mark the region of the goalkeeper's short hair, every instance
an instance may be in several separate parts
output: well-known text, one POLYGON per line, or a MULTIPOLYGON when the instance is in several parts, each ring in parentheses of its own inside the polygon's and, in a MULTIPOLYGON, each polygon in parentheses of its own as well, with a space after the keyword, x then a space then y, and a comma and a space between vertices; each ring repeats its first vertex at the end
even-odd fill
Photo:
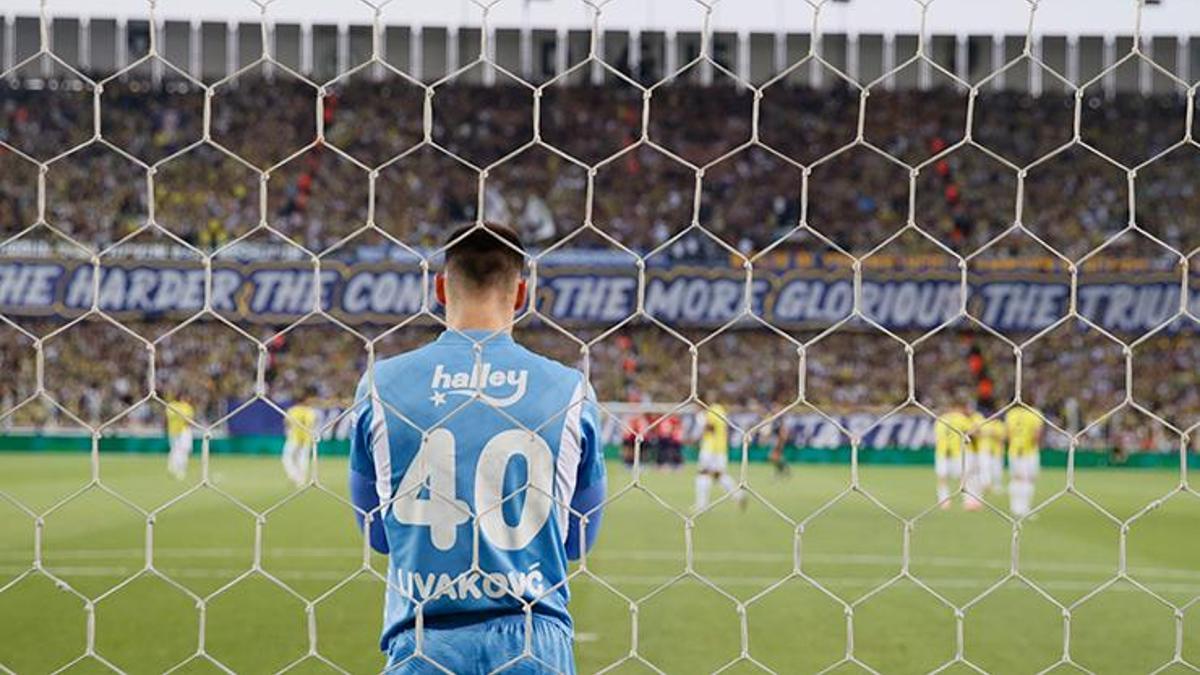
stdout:
POLYGON ((524 261, 524 247, 517 232, 509 226, 488 222, 480 226, 472 225, 457 228, 446 238, 445 266, 455 277, 463 280, 475 288, 487 288, 520 276, 524 261))

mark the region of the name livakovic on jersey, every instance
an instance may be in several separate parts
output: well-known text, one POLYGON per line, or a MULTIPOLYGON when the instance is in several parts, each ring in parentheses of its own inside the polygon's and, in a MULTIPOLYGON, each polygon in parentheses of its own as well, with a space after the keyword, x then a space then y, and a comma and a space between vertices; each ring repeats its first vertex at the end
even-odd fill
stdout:
POLYGON ((544 576, 538 568, 539 564, 535 564, 527 571, 511 571, 507 572, 472 570, 453 575, 446 573, 426 573, 395 568, 392 583, 401 596, 417 602, 436 599, 465 600, 488 598, 499 599, 508 596, 524 597, 528 595, 542 596, 546 589, 544 576))

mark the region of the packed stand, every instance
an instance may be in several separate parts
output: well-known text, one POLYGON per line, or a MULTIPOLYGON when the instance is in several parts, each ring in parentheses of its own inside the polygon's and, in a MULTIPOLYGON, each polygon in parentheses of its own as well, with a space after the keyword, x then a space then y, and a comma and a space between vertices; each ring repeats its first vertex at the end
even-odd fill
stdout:
MULTIPOLYGON (((451 81, 435 90, 432 145, 422 145, 421 90, 394 78, 381 84, 362 76, 332 87, 324 108, 325 147, 315 143, 316 90, 278 76, 268 81, 247 75, 214 96, 213 145, 200 144, 201 91, 115 85, 102 99, 104 138, 122 151, 97 143, 53 162, 47 177, 47 222, 90 246, 104 247, 145 223, 148 199, 143 162, 156 163, 157 221, 194 246, 212 249, 260 224, 257 169, 268 170, 266 222, 312 251, 325 250, 367 223, 369 169, 379 166, 376 223, 409 245, 435 245, 447 224, 475 219, 481 201, 487 217, 517 224, 532 243, 551 244, 583 223, 587 164, 597 164, 593 221, 628 247, 649 252, 691 223, 696 184, 694 167, 719 158, 750 140, 749 92, 733 86, 661 88, 652 99, 647 145, 639 145, 641 96, 611 86, 551 89, 543 99, 543 138, 568 156, 539 147, 517 152, 532 140, 532 93, 519 85, 486 87, 451 81), (490 171, 480 199, 477 168, 490 171)), ((800 221, 801 170, 793 161, 811 164, 808 221, 840 246, 860 256, 903 226, 908 218, 908 169, 880 151, 920 166, 916 222, 960 253, 972 252, 1011 225, 1016 213, 1016 170, 1002 161, 1031 166, 1024 187, 1023 223, 1066 256, 1077 259, 1126 225, 1129 216, 1125 172, 1078 144, 1048 157, 1070 140, 1072 96, 980 92, 973 138, 1004 161, 969 146, 929 160, 964 137, 965 97, 955 90, 873 92, 866 106, 866 145, 849 148, 860 101, 857 91, 843 86, 830 92, 776 85, 764 92, 759 138, 777 152, 750 146, 705 168, 698 221, 731 246, 750 254, 774 243, 800 221), (911 121, 912 109, 939 112, 911 121)), ((1083 141, 1130 166, 1183 138, 1184 99, 1120 95, 1112 101, 1090 95, 1084 99, 1083 141), (1133 129, 1114 120, 1138 119, 1133 129)), ((90 97, 32 91, 8 84, 0 101, 0 139, 44 161, 88 139, 90 97)), ((1136 187, 1143 226, 1180 251, 1196 247, 1199 153, 1182 148, 1140 170, 1136 187)), ((0 181, 0 213, 6 234, 36 221, 36 172, 4 152, 5 178, 0 181)), ((715 245, 688 255, 715 254, 715 245)))
MULTIPOLYGON (((879 415, 905 405, 908 382, 903 344, 880 333, 841 331, 814 341, 814 333, 789 333, 788 338, 769 331, 734 329, 701 343, 701 333, 686 333, 685 338, 697 341, 697 395, 702 400, 719 402, 736 411, 756 411, 761 417, 784 409, 803 414, 811 406, 833 415, 867 412, 879 415), (805 403, 798 403, 803 342, 805 403)), ((160 334, 154 354, 156 391, 163 398, 184 397, 194 404, 203 423, 220 423, 255 394, 260 369, 264 396, 283 406, 309 393, 338 409, 350 403, 368 354, 362 341, 329 323, 308 322, 277 335, 281 327, 261 327, 248 331, 264 342, 264 349, 224 324, 201 320, 167 335, 167 326, 133 322, 127 327, 141 335, 160 334)), ((45 341, 45 393, 69 413, 38 398, 5 418, 0 426, 78 427, 72 416, 92 425, 115 419, 115 429, 154 429, 161 421, 160 403, 146 403, 150 356, 145 343, 103 321, 90 321, 45 341)), ((1125 363, 1121 348, 1072 329, 1027 348, 1022 399, 1038 407, 1056 426, 1078 432, 1120 406, 1125 396, 1125 363)), ((916 401, 937 412, 966 402, 993 413, 1013 400, 1015 369, 1011 348, 998 339, 972 332, 948 331, 915 343, 913 362, 916 401)), ((588 367, 599 398, 607 402, 669 408, 690 398, 691 359, 687 344, 655 327, 643 325, 625 328, 590 345, 588 367)), ((1200 421, 1200 398, 1188 376, 1200 360, 1196 336, 1166 334, 1147 341, 1134 350, 1133 400, 1180 430, 1200 421)), ((36 370, 32 345, 9 329, 0 334, 0 368, 11 374, 0 391, 0 406, 9 411, 34 394, 36 370)), ((1124 413, 1103 421, 1084 438, 1090 444, 1113 442, 1116 425, 1121 425, 1123 444, 1167 450, 1170 430, 1128 406, 1124 413)), ((533 327, 516 330, 519 341, 566 363, 583 367, 578 343, 553 330, 533 327)), ((411 349, 434 338, 440 327, 428 322, 382 336, 375 345, 377 359, 411 349)))
MULTIPOLYGON (((850 86, 821 91, 781 83, 763 93, 759 126, 761 142, 707 166, 697 189, 696 170, 750 140, 750 92, 733 86, 674 85, 655 90, 646 144, 640 144, 642 94, 626 86, 577 86, 548 89, 543 99, 542 136, 558 150, 523 148, 533 137, 531 91, 517 85, 480 86, 451 81, 435 91, 432 144, 422 144, 422 89, 392 78, 381 84, 363 76, 333 85, 322 109, 325 144, 315 144, 316 91, 275 73, 269 80, 248 76, 214 96, 212 145, 200 143, 203 93, 177 84, 161 90, 133 78, 106 88, 101 117, 105 140, 52 162, 46 177, 46 223, 86 246, 102 250, 145 225, 151 199, 144 164, 156 164, 153 197, 157 224, 193 247, 212 252, 264 222, 309 251, 327 252, 368 223, 370 170, 377 168, 375 223, 407 246, 436 247, 449 226, 483 216, 517 225, 533 246, 547 246, 583 224, 589 165, 596 165, 592 222, 621 243, 644 254, 672 242, 663 255, 691 262, 728 254, 707 237, 672 238, 694 219, 732 248, 749 255, 774 245, 801 221, 802 164, 811 166, 806 221, 842 249, 863 256, 908 220, 909 170, 882 152, 919 165, 915 223, 958 255, 976 251, 1012 225, 1017 212, 1016 166, 1030 165, 1021 208, 1023 225, 1060 253, 1076 260, 1127 225, 1129 198, 1125 172, 1079 145, 1037 161, 1070 141, 1072 95, 980 92, 972 137, 989 151, 968 147, 938 155, 964 137, 965 97, 955 90, 873 92, 867 104, 866 146, 844 147, 853 140, 860 98, 850 86), (267 213, 259 213, 260 170, 266 171, 267 213), (913 122, 912 110, 939 111, 913 122), (478 169, 489 170, 480 195, 478 169)), ((367 354, 363 341, 331 325, 302 325, 269 340, 281 327, 241 326, 265 347, 209 319, 164 336, 171 327, 148 319, 123 322, 132 332, 156 341, 154 378, 159 395, 189 396, 206 422, 221 420, 258 392, 280 402, 292 401, 313 381, 325 401, 348 403, 367 354)), ((737 329, 703 341, 699 353, 697 393, 739 407, 781 409, 800 396, 827 411, 889 410, 906 399, 906 361, 901 343, 871 330, 849 330, 819 341, 800 354, 796 343, 765 330, 737 329), (754 363, 776 364, 764 374, 754 363)), ((61 406, 88 423, 112 419, 147 397, 150 353, 145 343, 104 321, 91 321, 48 340, 44 349, 47 393, 61 406)), ((1124 363, 1120 348, 1070 331, 1030 353, 1023 395, 1064 427, 1078 431, 1124 399, 1124 363)), ((687 347, 661 330, 643 326, 627 329, 593 346, 590 371, 602 400, 675 403, 689 396, 687 347)), ((979 333, 947 332, 914 352, 917 400, 939 408, 948 396, 1000 407, 1012 397, 1011 349, 979 333)), ((0 97, 0 139, 44 162, 90 139, 91 93, 61 87, 56 93, 7 82, 0 97)), ((1087 94, 1082 135, 1090 145, 1131 167, 1183 137, 1183 98, 1119 96, 1111 100, 1087 94)), ((1183 147, 1139 170, 1135 184, 1139 225, 1184 253, 1198 246, 1200 152, 1183 147)), ((1134 350, 1134 399, 1183 429, 1200 420, 1200 395, 1187 377, 1200 361, 1194 335, 1165 333, 1134 350)), ((37 166, 0 149, 0 237, 8 238, 37 221, 37 166)), ((28 341, 6 327, 0 331, 0 368, 17 376, 0 383, 0 408, 10 410, 33 393, 37 367, 28 341)), ((71 425, 68 413, 36 401, 4 419, 3 425, 71 425)), ((548 329, 518 330, 530 345, 573 363, 579 346, 548 329)), ((416 346, 436 331, 428 327, 400 329, 375 346, 380 357, 416 346)), ((1048 250, 1008 242, 990 247, 984 257, 1045 259, 1048 250)), ((154 427, 160 414, 148 403, 119 418, 117 427, 154 427)), ((932 243, 915 236, 894 242, 892 253, 927 252, 932 243)), ((39 336, 57 327, 47 320, 30 328, 39 336)), ((603 245, 595 236, 572 245, 603 245)))

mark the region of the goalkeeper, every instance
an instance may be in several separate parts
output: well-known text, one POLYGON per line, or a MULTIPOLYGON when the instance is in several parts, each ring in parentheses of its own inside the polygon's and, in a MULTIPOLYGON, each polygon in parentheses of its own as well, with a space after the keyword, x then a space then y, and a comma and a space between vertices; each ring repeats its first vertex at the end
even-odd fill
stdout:
POLYGON ((519 236, 509 228, 490 224, 473 230, 461 229, 450 236, 443 271, 436 276, 436 293, 451 328, 427 346, 375 363, 372 380, 365 375, 358 388, 355 426, 351 440, 350 491, 356 508, 373 516, 367 534, 373 549, 390 555, 382 643, 389 658, 389 673, 443 672, 482 673, 503 670, 522 656, 527 643, 534 659, 518 662, 509 672, 528 672, 540 667, 573 674, 573 623, 568 611, 567 560, 580 557, 596 540, 605 490, 605 471, 599 440, 595 395, 582 373, 524 349, 509 334, 514 312, 526 304, 519 236), (420 656, 416 658, 419 615, 421 619, 420 656))

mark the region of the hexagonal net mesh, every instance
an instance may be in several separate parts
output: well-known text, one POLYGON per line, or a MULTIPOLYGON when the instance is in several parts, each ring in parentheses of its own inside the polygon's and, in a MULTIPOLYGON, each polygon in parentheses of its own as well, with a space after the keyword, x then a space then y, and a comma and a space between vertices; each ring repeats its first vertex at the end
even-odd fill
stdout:
MULTIPOLYGON (((584 526, 606 512, 600 543, 569 571, 580 670, 785 671, 1196 669, 1195 609, 1200 592, 1197 493, 1187 482, 1197 412, 1195 315, 1191 297, 1200 156, 1192 136, 1195 93, 1182 51, 1167 64, 1140 32, 1143 3, 1129 0, 1129 39, 1086 75, 1070 40, 1062 69, 1043 57, 1033 0, 1012 3, 1029 21, 1021 48, 969 70, 965 48, 948 55, 924 24, 948 0, 912 1, 912 53, 888 39, 877 77, 828 48, 826 2, 799 3, 811 21, 803 47, 776 42, 776 68, 761 78, 726 53, 728 36, 712 30, 716 0, 670 5, 695 35, 694 52, 681 63, 672 37, 655 69, 637 44, 613 59, 604 1, 579 0, 591 23, 578 60, 563 47, 553 73, 514 72, 497 57, 490 2, 468 3, 478 28, 447 37, 447 73, 423 80, 415 47, 403 68, 386 52, 387 6, 364 1, 370 53, 326 79, 277 57, 271 3, 259 3, 258 58, 211 82, 167 58, 154 0, 148 0, 145 51, 115 73, 97 77, 53 48, 51 3, 43 2, 37 50, 7 70, 0 106, 0 323, 4 368, 0 493, 0 671, 379 671, 378 618, 385 590, 410 596, 416 608, 414 653, 394 667, 451 671, 422 649, 424 603, 493 574, 481 562, 479 538, 512 525, 511 504, 566 513, 572 505, 532 479, 486 508, 422 478, 395 475, 368 523, 422 500, 475 535, 471 566, 419 599, 352 524, 343 460, 358 411, 373 408, 417 429, 426 448, 438 434, 377 393, 375 362, 428 342, 451 327, 432 290, 453 227, 501 221, 521 231, 530 300, 508 325, 529 348, 579 368, 596 391, 609 475, 604 505, 579 517, 584 526), (699 444, 701 478, 682 472, 699 444), (1005 88, 1022 78, 1037 92, 1005 88), (1116 90, 1131 77, 1144 91, 1116 90)), ((477 373, 438 425, 486 406, 519 433, 542 433, 583 405, 577 398, 545 419, 519 419, 486 394, 489 376, 477 373)), ((554 588, 539 588, 492 582, 528 622, 554 588)), ((500 668, 553 670, 529 638, 500 668)), ((470 337, 479 369, 491 337, 470 337)))

